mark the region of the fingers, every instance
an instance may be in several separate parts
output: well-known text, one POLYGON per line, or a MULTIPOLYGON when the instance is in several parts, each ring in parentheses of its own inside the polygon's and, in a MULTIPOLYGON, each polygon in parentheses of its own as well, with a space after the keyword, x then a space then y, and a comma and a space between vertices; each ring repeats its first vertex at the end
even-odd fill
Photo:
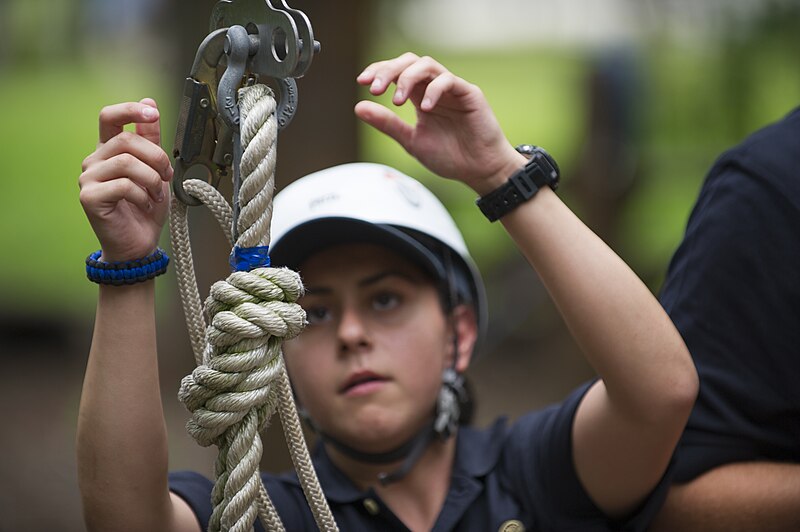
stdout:
POLYGON ((410 125, 406 123, 393 112, 385 107, 375 102, 369 101, 360 101, 355 108, 355 113, 359 118, 395 140, 407 150, 415 129, 410 125))
POLYGON ((416 84, 423 80, 429 80, 447 70, 443 66, 428 56, 421 58, 415 54, 408 52, 399 57, 389 60, 374 63, 368 66, 357 78, 358 83, 370 86, 370 91, 374 96, 384 93, 391 83, 396 82, 397 88, 393 100, 398 105, 404 102, 408 95, 413 91, 416 84), (405 74, 408 70, 408 75, 401 79, 401 75, 405 74))
POLYGON ((427 112, 433 110, 437 105, 445 94, 449 95, 457 99, 469 97, 472 90, 476 95, 482 94, 478 87, 456 76, 449 72, 445 72, 434 78, 427 86, 421 99, 420 108, 427 112))
POLYGON ((104 183, 92 182, 81 188, 80 201, 86 213, 93 213, 98 211, 104 206, 114 206, 121 201, 125 200, 136 206, 143 211, 148 212, 153 211, 153 204, 150 196, 147 191, 130 179, 122 178, 104 183))
MULTIPOLYGON (((117 180, 127 180, 139 187, 143 193, 156 202, 162 202, 165 198, 166 183, 171 179, 173 172, 169 159, 163 149, 135 133, 123 131, 101 146, 83 162, 83 171, 79 179, 81 189, 98 184, 107 184, 117 180)), ((110 188, 116 190, 122 185, 114 183, 110 188)))
POLYGON ((146 164, 129 153, 123 153, 92 165, 80 175, 79 182, 81 189, 98 184, 113 186, 120 186, 114 181, 130 181, 140 188, 156 202, 161 203, 165 200, 164 183, 159 174, 146 164))
POLYGON ((103 108, 100 113, 99 118, 99 143, 105 143, 122 132, 125 125, 133 123, 136 124, 148 125, 145 129, 152 138, 152 131, 159 128, 159 114, 158 109, 154 106, 155 102, 150 99, 146 99, 147 103, 137 102, 130 102, 112 105, 103 108))
POLYGON ((431 109, 430 102, 425 100, 424 97, 428 85, 442 76, 454 77, 440 64, 429 57, 422 57, 402 70, 397 77, 395 82, 397 87, 392 101, 397 105, 401 105, 406 99, 410 98, 416 106, 421 108, 426 111, 431 109))
POLYGON ((440 100, 443 94, 449 93, 457 97, 466 95, 473 86, 464 80, 453 75, 442 65, 430 57, 420 57, 412 53, 406 53, 394 59, 371 64, 358 76, 357 80, 361 85, 370 85, 370 92, 375 95, 384 93, 391 83, 395 83, 396 89, 391 101, 396 105, 401 105, 410 98, 414 104, 423 111, 431 111, 440 100))
POLYGON ((132 132, 124 131, 111 138, 83 161, 83 170, 97 163, 122 154, 129 154, 152 168, 164 181, 168 181, 174 173, 169 158, 164 150, 159 146, 132 132))
MULTIPOLYGON (((160 120, 157 120, 153 122, 140 122, 136 123, 136 132, 149 141, 157 145, 160 145, 161 130, 160 129, 160 120)), ((147 98, 140 100, 140 103, 151 107, 157 111, 157 103, 151 98, 147 98)))
POLYGON ((370 92, 374 95, 382 94, 390 84, 396 79, 400 72, 412 64, 419 59, 418 55, 408 52, 394 59, 378 62, 370 64, 357 78, 357 82, 362 85, 370 85, 370 92))

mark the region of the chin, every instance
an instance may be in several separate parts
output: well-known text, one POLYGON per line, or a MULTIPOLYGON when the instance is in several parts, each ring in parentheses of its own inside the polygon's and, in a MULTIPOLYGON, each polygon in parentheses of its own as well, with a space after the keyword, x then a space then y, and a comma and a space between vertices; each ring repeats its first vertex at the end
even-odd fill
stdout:
POLYGON ((361 412, 351 417, 343 439, 355 448, 363 452, 370 452, 379 453, 391 451, 402 445, 417 434, 427 421, 421 423, 409 421, 396 412, 361 412))

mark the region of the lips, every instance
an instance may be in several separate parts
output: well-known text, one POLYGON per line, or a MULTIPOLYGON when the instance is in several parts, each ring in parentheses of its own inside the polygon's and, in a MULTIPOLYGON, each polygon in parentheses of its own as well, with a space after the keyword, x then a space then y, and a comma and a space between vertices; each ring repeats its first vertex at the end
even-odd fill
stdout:
POLYGON ((360 395, 370 393, 378 389, 384 383, 388 381, 387 378, 371 371, 363 370, 352 373, 340 389, 340 393, 347 395, 360 395))

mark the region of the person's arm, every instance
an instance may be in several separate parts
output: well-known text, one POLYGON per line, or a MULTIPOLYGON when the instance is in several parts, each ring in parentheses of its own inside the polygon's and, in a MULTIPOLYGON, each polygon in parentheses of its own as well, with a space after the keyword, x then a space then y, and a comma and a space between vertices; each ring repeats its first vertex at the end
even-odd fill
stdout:
POLYGON ((726 532, 732 530, 747 532, 787 532, 800 530, 800 464, 765 462, 747 462, 724 465, 711 470, 685 484, 672 486, 664 505, 650 528, 651 532, 668 532, 677 530, 689 532, 726 532))
MULTIPOLYGON (((697 374, 682 339, 653 295, 624 262, 578 219, 553 191, 545 187, 532 198, 501 219, 503 224, 544 283, 585 355, 602 378, 580 402, 573 429, 573 456, 579 478, 594 502, 609 516, 621 516, 633 510, 657 484, 663 474, 694 403, 698 386, 697 374)), ((394 112, 374 102, 362 101, 355 108, 360 118, 398 141, 406 150, 439 176, 460 180, 482 196, 501 185, 527 161, 510 146, 479 88, 452 74, 434 60, 406 54, 398 58, 370 65, 357 79, 375 94, 384 93, 393 82, 396 86, 393 103, 399 106, 409 98, 417 109, 416 125, 405 124, 394 112)))
MULTIPOLYGON (((167 439, 159 388, 156 348, 154 299, 154 280, 127 286, 100 286, 95 326, 83 387, 78 420, 77 443, 78 476, 86 523, 89 530, 200 530, 185 502, 170 496, 167 485, 167 439)), ((79 183, 81 203, 102 247, 102 260, 108 262, 129 260, 144 257, 154 250, 168 211, 171 170, 168 158, 159 145, 160 138, 158 114, 153 100, 105 107, 100 115, 100 141, 95 152, 85 159, 79 183), (136 133, 123 132, 123 125, 136 122, 136 133)))

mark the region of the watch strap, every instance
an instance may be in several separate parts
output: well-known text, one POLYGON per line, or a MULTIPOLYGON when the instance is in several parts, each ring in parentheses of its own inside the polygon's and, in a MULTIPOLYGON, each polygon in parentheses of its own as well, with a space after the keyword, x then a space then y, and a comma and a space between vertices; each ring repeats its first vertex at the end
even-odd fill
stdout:
POLYGON ((542 186, 549 186, 554 190, 558 187, 559 175, 558 166, 545 150, 531 145, 520 145, 517 150, 530 159, 525 166, 512 175, 507 182, 486 195, 476 200, 476 204, 489 221, 494 222, 507 214, 521 204, 531 199, 542 186))

